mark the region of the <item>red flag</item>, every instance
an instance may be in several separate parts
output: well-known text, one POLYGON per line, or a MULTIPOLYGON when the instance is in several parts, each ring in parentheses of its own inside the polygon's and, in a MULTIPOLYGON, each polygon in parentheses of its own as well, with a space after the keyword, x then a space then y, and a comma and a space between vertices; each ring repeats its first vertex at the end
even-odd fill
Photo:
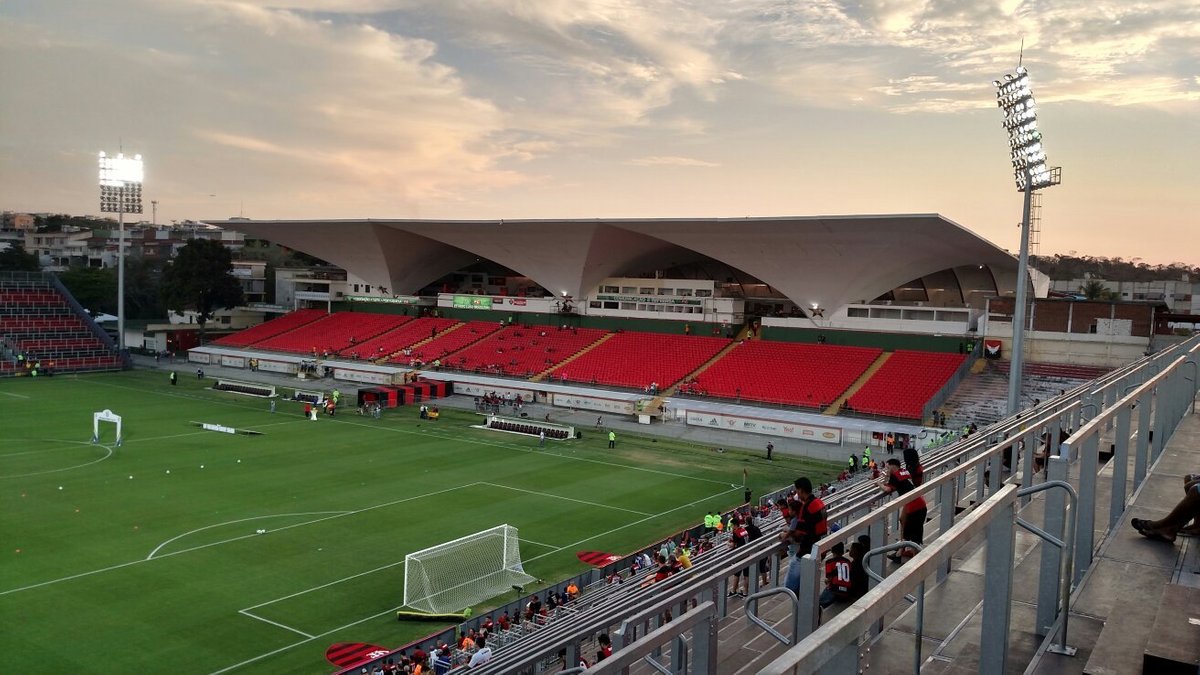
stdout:
POLYGON ((624 557, 617 554, 595 551, 579 551, 576 556, 583 562, 596 568, 600 568, 617 561, 624 557))
POLYGON ((363 643, 337 643, 330 646, 326 651, 325 656, 334 665, 345 668, 361 662, 372 660, 386 655, 391 651, 375 645, 363 643))

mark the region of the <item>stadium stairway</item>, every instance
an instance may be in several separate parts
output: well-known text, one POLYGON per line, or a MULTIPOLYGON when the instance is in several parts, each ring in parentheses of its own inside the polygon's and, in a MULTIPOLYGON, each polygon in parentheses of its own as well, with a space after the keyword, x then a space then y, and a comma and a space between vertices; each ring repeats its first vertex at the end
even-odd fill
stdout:
MULTIPOLYGON (((1076 639, 1081 652, 1074 659, 1085 664, 1081 672, 1093 675, 1112 675, 1128 673, 1200 673, 1200 556, 1200 538, 1178 537, 1174 545, 1142 537, 1129 524, 1131 518, 1158 519, 1171 510, 1183 496, 1183 476, 1200 470, 1200 418, 1193 414, 1185 418, 1116 525, 1103 542, 1091 571, 1082 581, 1072 608, 1071 625, 1083 627, 1075 634, 1097 635, 1093 640, 1076 639)), ((1062 657, 1046 653, 1034 673, 1060 673, 1062 657)))
POLYGON ((586 346, 566 359, 547 368, 530 378, 530 381, 539 382, 546 378, 551 372, 568 364, 617 335, 611 332, 605 334, 599 339, 586 346))
POLYGON ((982 427, 992 424, 1006 416, 1008 378, 990 367, 981 359, 973 365, 972 370, 940 408, 947 416, 946 428, 959 429, 973 422, 982 427), (981 363, 985 364, 981 371, 975 372, 981 363))
POLYGON ((891 356, 892 352, 883 352, 863 373, 862 375, 827 408, 821 413, 825 415, 837 415, 845 403, 849 398, 866 384, 891 356))
POLYGON ((459 322, 433 335, 396 350, 380 358, 373 360, 378 364, 386 364, 389 360, 402 353, 404 349, 417 349, 453 331, 455 331, 467 325, 466 322, 459 322))
MULTIPOLYGON (((734 338, 732 342, 695 370, 685 376, 675 384, 663 391, 663 397, 675 395, 680 384, 694 380, 706 370, 716 363, 734 349, 742 342, 748 339, 759 339, 750 337, 750 330, 749 326, 744 326, 734 338)), ((657 411, 657 406, 661 404, 661 400, 655 400, 654 407, 657 411)))

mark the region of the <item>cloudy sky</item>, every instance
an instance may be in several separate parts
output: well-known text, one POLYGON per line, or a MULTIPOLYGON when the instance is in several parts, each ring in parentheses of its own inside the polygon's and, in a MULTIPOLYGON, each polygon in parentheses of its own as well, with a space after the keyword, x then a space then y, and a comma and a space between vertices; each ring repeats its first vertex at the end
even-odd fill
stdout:
POLYGON ((1063 165, 1064 184, 1044 194, 1042 250, 1200 264, 1200 2, 1186 0, 242 0, 0 0, 0 209, 96 213, 95 153, 118 148, 147 157, 146 197, 160 201, 158 220, 244 215, 256 218, 387 217, 459 218, 716 216, 939 212, 1005 247, 1016 248, 1020 204, 990 80, 1014 68, 1023 37, 1051 165, 1063 165))

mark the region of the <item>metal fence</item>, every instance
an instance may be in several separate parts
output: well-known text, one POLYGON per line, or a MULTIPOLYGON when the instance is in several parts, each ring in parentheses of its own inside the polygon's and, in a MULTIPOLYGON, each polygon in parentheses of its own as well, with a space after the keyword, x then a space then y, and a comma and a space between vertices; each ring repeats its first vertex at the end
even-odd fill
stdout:
MULTIPOLYGON (((982 532, 987 536, 981 667, 982 672, 1005 672, 1016 527, 1021 527, 1044 539, 1039 577, 1038 622, 1052 649, 1069 652, 1067 620, 1071 589, 1087 572, 1095 546, 1093 535, 1100 432, 1116 429, 1112 450, 1119 466, 1133 451, 1136 485, 1193 400, 1196 390, 1196 357, 1200 352, 1198 338, 1113 372, 924 456, 927 480, 918 490, 898 498, 884 495, 870 480, 838 494, 830 507, 830 519, 841 527, 798 560, 800 593, 774 586, 760 587, 755 573, 750 575, 750 595, 745 601, 747 617, 789 648, 763 672, 851 672, 859 669, 859 641, 879 630, 884 614, 915 591, 919 597, 929 576, 940 580, 950 573, 950 557, 982 532), (898 508, 920 495, 927 497, 936 525, 923 550, 824 626, 819 623, 820 560, 836 543, 866 532, 877 552, 895 546, 898 508), (787 597, 793 614, 782 633, 757 620, 757 603, 771 594, 787 597), (1045 516, 1039 524, 1020 518, 1020 507, 1042 491, 1046 492, 1045 516), (1078 492, 1066 481, 1068 463, 1077 462, 1081 476, 1078 492)), ((711 652, 716 622, 731 609, 726 593, 730 576, 765 559, 770 563, 769 579, 777 585, 782 575, 777 542, 768 538, 714 557, 703 567, 629 594, 558 626, 556 630, 521 645, 512 658, 496 659, 485 672, 537 672, 541 664, 578 655, 577 642, 602 629, 618 635, 614 657, 588 672, 616 672, 643 660, 660 672, 716 672, 716 655, 711 652)), ((1110 514, 1123 512, 1127 497, 1123 489, 1114 493, 1110 514)), ((882 559, 873 554, 868 567, 882 579, 882 559)), ((921 651, 914 652, 914 669, 921 660, 921 651)))

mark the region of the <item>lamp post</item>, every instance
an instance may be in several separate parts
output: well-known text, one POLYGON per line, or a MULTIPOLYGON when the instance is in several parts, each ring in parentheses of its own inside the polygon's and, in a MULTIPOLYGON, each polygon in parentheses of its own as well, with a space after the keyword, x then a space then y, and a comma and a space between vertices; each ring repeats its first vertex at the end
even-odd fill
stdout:
POLYGON ((1003 125, 1008 132, 1012 162, 1017 189, 1024 194, 1018 274, 1014 311, 1007 408, 1009 416, 1019 411, 1024 359, 1024 339, 1029 271, 1028 267, 1032 194, 1036 190, 1057 185, 1061 182, 1061 167, 1048 168, 1046 164, 1046 156, 1042 143, 1042 135, 1037 126, 1036 108, 1029 81, 1028 70, 1018 65, 1014 73, 1005 75, 1003 80, 994 80, 993 84, 997 90, 997 103, 1004 113, 1003 125))
POLYGON ((118 346, 122 353, 125 349, 125 302, 124 279, 125 245, 124 213, 142 214, 143 161, 140 154, 127 159, 121 152, 114 157, 100 151, 99 156, 99 179, 101 212, 118 213, 118 346))

